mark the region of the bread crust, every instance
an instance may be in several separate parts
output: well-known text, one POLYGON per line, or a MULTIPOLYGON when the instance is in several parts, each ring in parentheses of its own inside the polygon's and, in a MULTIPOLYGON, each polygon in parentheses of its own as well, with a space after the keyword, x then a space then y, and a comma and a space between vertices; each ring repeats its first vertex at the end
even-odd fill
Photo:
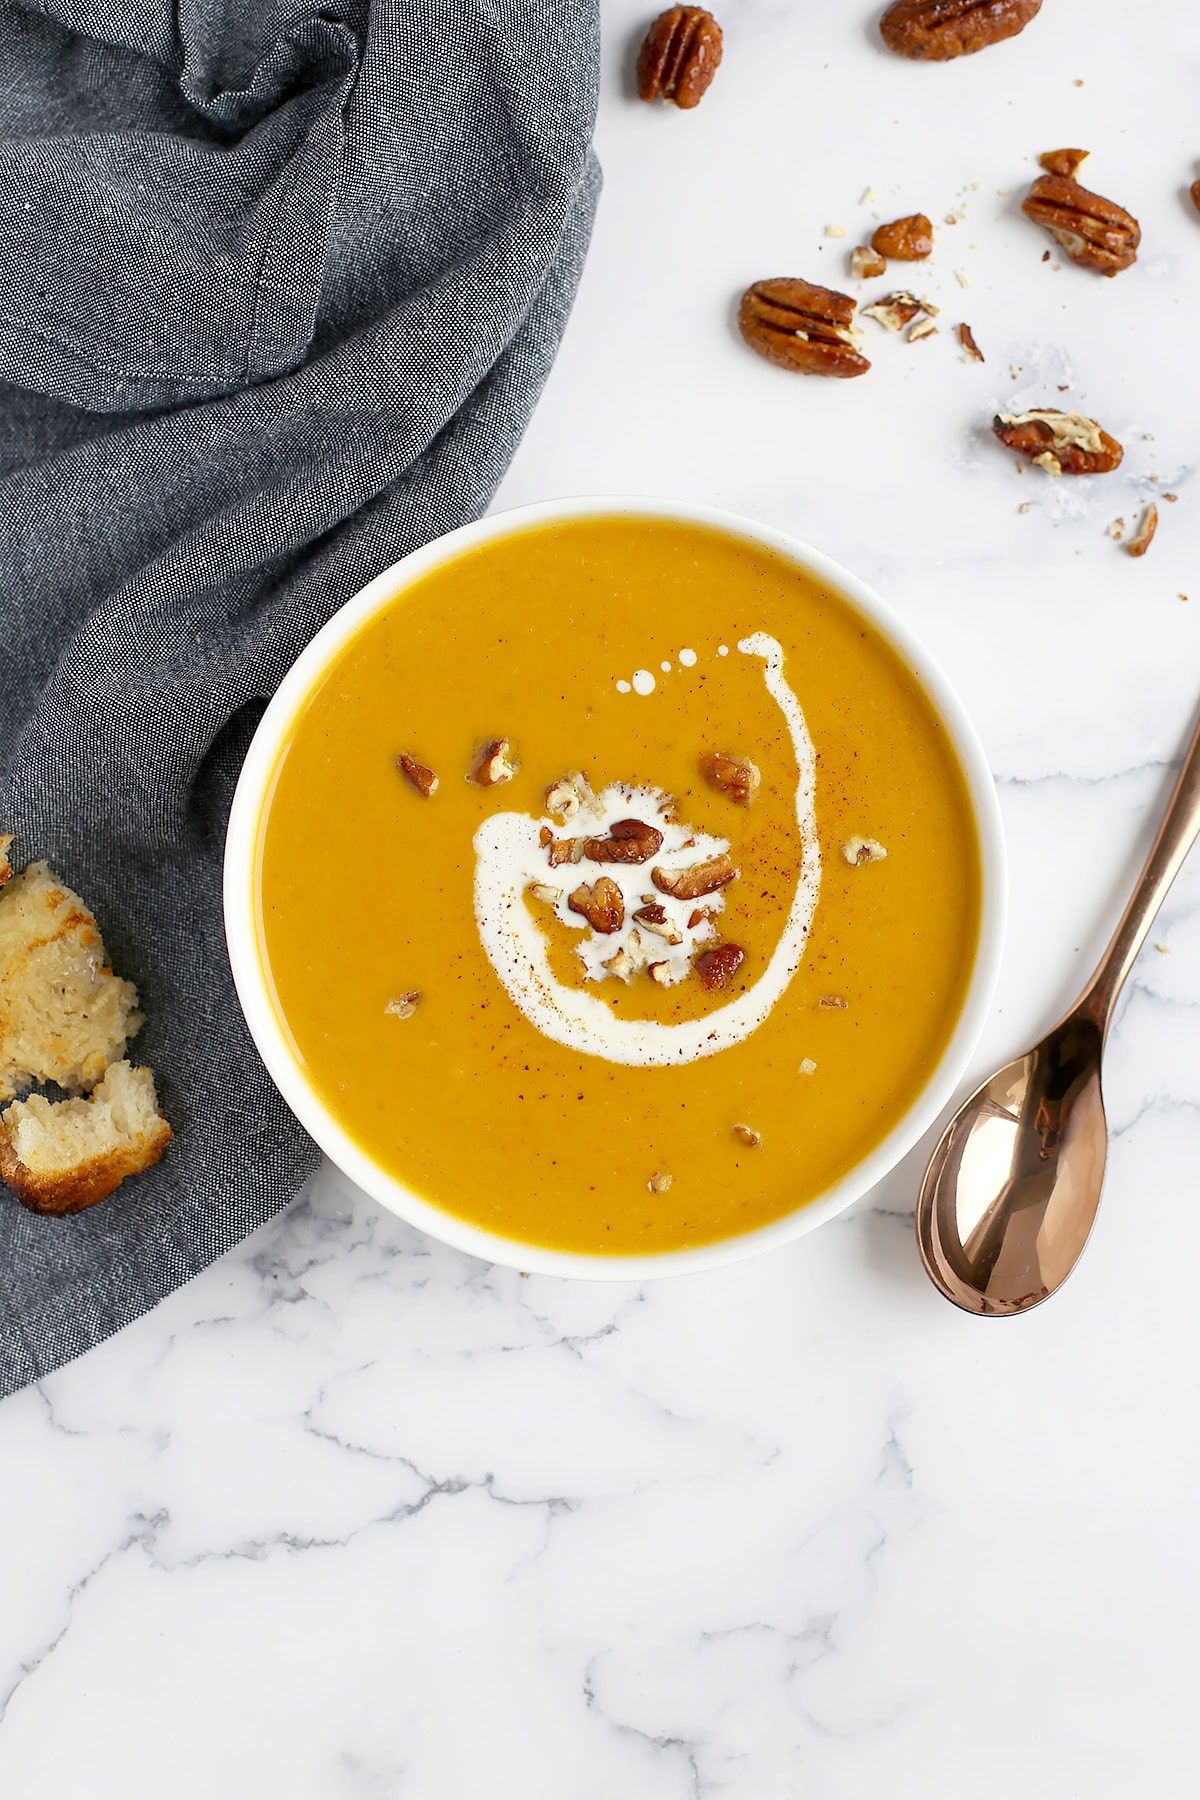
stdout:
POLYGON ((0 1176, 29 1210, 44 1216, 64 1217, 81 1212, 109 1196, 127 1177, 144 1171, 159 1160, 173 1137, 170 1126, 160 1116, 153 1135, 92 1158, 57 1175, 36 1176, 20 1161, 9 1133, 0 1123, 0 1176))

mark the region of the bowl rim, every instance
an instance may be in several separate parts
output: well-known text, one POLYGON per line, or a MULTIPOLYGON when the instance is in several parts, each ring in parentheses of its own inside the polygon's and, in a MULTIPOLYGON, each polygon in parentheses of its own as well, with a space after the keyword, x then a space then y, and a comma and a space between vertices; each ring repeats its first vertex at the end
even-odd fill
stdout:
POLYGON ((591 495, 548 500, 499 511, 441 536, 381 571, 341 607, 301 652, 267 706, 242 765, 227 826, 223 886, 225 931, 235 988, 253 1040, 275 1085, 302 1126, 341 1172, 386 1209, 454 1249, 525 1272, 595 1280, 638 1281, 710 1269, 737 1262, 806 1234, 844 1211, 892 1170, 938 1119, 962 1080, 989 1014, 1003 949, 1007 904, 1007 869, 1003 829, 995 784, 976 729, 948 678, 915 633, 859 576, 789 533, 717 507, 649 496, 591 495), (304 703, 347 645, 408 586, 463 552, 534 525, 605 516, 648 517, 705 526, 771 549, 833 587, 901 656, 924 690, 949 737, 965 778, 979 841, 982 895, 975 959, 959 1019, 934 1070, 888 1134, 823 1194, 775 1220, 730 1238, 680 1249, 608 1255, 538 1246, 479 1227, 414 1193, 355 1142, 309 1083, 271 991, 265 956, 258 942, 255 880, 261 828, 284 742, 304 703))

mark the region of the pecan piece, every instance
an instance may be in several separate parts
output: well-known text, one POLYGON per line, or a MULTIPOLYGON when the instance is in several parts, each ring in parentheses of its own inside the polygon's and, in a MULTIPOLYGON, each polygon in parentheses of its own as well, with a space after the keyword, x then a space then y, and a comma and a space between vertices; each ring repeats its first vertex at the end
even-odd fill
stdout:
POLYGON ((867 246, 858 246, 851 254, 850 262, 852 275, 859 280, 880 277, 886 272, 886 263, 884 257, 875 250, 867 246))
POLYGON ((960 323, 957 328, 959 342, 968 358, 982 363, 985 359, 977 344, 970 326, 965 323, 960 323))
POLYGON ((385 1013, 401 1020, 406 1020, 413 1016, 422 998, 421 991, 412 991, 399 995, 388 1001, 385 1007, 385 1013))
POLYGON ((594 930, 601 935, 608 935, 620 929, 624 921, 624 905, 621 889, 611 878, 603 876, 598 878, 594 885, 582 884, 568 896, 568 909, 583 916, 594 930))
POLYGON ((1043 407, 1018 415, 996 415, 991 428, 998 440, 1055 476, 1063 474, 1078 475, 1110 472, 1120 464, 1123 454, 1122 446, 1095 422, 1078 413, 1043 407))
POLYGON ((739 1142, 748 1147, 760 1147, 762 1139, 761 1133, 748 1125, 741 1123, 736 1123, 731 1128, 732 1134, 739 1142))
POLYGON ((723 40, 720 26, 708 11, 700 7, 675 5, 654 19, 642 44, 637 67, 638 96, 647 103, 659 99, 673 102, 679 109, 694 109, 707 90, 721 61, 723 40))
POLYGON ((670 1173, 654 1172, 647 1181, 647 1188, 653 1194, 662 1194, 669 1190, 673 1181, 673 1177, 670 1173))
POLYGON ((613 864, 640 864, 647 861, 660 850, 663 842, 663 834, 654 827, 642 821, 633 818, 615 822, 610 828, 610 836, 603 838, 588 837, 583 843, 583 855, 590 861, 613 864))
POLYGON ((431 770, 407 753, 401 753, 397 758, 397 765, 409 782, 422 797, 430 797, 439 787, 439 779, 431 770))
POLYGON ((933 248, 932 222, 926 216, 918 213, 879 226, 872 236, 871 243, 874 250, 882 256, 891 260, 914 261, 929 258, 933 248))
POLYGON ((749 807, 759 787, 761 778, 757 766, 747 758, 734 757, 726 753, 710 752, 700 757, 700 769, 708 784, 740 806, 749 807))
POLYGON ((679 945, 683 941, 682 936, 670 920, 664 907, 659 903, 653 903, 639 907, 633 912, 632 917, 640 926, 661 938, 670 945, 679 945))
POLYGON ((585 802, 591 802, 593 796, 585 777, 578 771, 560 779, 547 788, 545 795, 545 809, 548 814, 565 821, 573 816, 585 802))
POLYGON ((1087 159, 1089 152, 1074 148, 1062 148, 1042 153, 1039 157, 1040 166, 1049 173, 1073 180, 1083 162, 1087 159))
POLYGON ((668 871, 656 866, 651 872, 651 880, 659 891, 677 899, 690 901, 714 892, 736 879, 739 872, 726 852, 679 870, 668 871))
POLYGON ((509 739, 489 740, 481 750, 471 774, 471 779, 476 785, 487 788, 510 781, 518 771, 518 765, 512 756, 509 739))
POLYGON ((908 58, 918 60, 949 60, 965 54, 972 54, 1018 34, 1039 12, 1042 0, 893 0, 880 21, 880 31, 888 48, 908 58))
POLYGON ((1200 178, 1192 183, 1189 191, 1193 204, 1200 211, 1200 178))
POLYGON ((1134 264, 1141 232, 1136 220, 1121 206, 1094 193, 1067 177, 1048 174, 1037 177, 1021 207, 1026 216, 1049 230, 1071 261, 1110 277, 1134 264))
POLYGON ((583 860, 587 838, 573 838, 555 839, 551 838, 548 847, 548 860, 551 867, 557 867, 565 863, 577 864, 583 860))
POLYGON ((854 325, 856 303, 848 296, 796 278, 772 278, 754 283, 742 296, 738 318, 740 332, 748 346, 765 359, 789 371, 844 378, 862 375, 871 365, 859 351, 860 335, 854 325))
POLYGON ((873 304, 862 309, 862 315, 874 319, 886 328, 897 332, 917 317, 922 310, 921 303, 909 292, 901 290, 888 295, 873 304))
POLYGON ((1125 547, 1130 555, 1140 557, 1145 554, 1156 532, 1158 520, 1157 506, 1152 501, 1147 508, 1137 529, 1126 542, 1125 547))
POLYGON ((546 884, 538 883, 531 883, 527 890, 531 897, 540 902, 551 906, 556 905, 562 896, 562 890, 546 884))
POLYGON ((709 991, 722 990, 727 986, 744 960, 746 954, 738 945, 730 943, 724 943, 703 952, 696 960, 693 966, 704 987, 709 991))
POLYGON ((850 866, 858 866, 886 859, 888 853, 885 847, 877 840, 853 834, 842 847, 843 858, 850 866))

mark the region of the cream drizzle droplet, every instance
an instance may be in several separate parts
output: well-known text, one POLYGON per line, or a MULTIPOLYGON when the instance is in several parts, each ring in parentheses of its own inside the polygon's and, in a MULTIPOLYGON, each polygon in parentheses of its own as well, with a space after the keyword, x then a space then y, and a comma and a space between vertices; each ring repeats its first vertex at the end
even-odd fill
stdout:
POLYGON ((656 689, 656 681, 654 676, 649 670, 642 669, 635 671, 632 680, 633 691, 642 696, 647 696, 656 689))
POLYGON ((615 685, 618 693, 627 694, 632 690, 629 682, 624 680, 618 680, 615 685))
POLYGON ((679 651, 678 660, 681 665, 689 668, 694 666, 697 661, 697 654, 694 649, 688 648, 684 648, 679 651))

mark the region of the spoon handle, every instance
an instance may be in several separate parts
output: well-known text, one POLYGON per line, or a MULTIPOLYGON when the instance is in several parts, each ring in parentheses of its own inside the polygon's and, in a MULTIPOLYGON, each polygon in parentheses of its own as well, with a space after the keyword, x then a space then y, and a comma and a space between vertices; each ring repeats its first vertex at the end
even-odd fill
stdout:
POLYGON ((1166 894, 1200 830, 1200 722, 1190 742, 1164 816, 1142 874, 1098 968, 1076 1011, 1089 1016, 1106 1035, 1116 1000, 1166 894))

